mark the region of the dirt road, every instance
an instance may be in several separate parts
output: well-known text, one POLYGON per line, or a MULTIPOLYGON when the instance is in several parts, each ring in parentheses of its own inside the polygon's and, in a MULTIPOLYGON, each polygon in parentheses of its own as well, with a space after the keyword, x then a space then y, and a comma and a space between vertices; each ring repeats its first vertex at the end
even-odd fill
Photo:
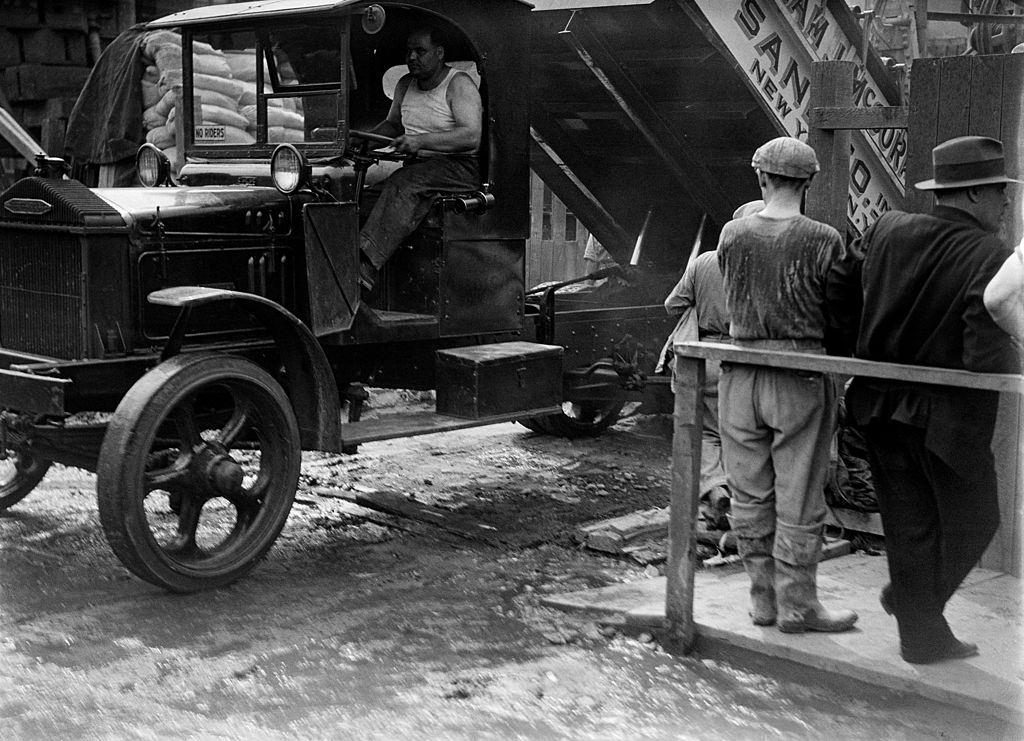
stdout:
POLYGON ((578 523, 668 503, 668 420, 643 417, 622 423, 599 441, 565 441, 541 437, 513 424, 364 446, 356 456, 307 455, 299 500, 270 557, 242 582, 215 592, 175 597, 130 577, 107 547, 97 518, 93 476, 74 469, 54 469, 39 490, 0 519, 0 728, 5 739, 552 738, 889 738, 1003 738, 1013 730, 918 700, 758 663, 750 658, 707 654, 674 658, 644 636, 605 635, 592 620, 539 608, 538 595, 649 577, 643 566, 580 550, 570 537, 578 523), (445 508, 495 534, 493 541, 465 539, 436 526, 386 520, 333 495, 389 491, 445 508))

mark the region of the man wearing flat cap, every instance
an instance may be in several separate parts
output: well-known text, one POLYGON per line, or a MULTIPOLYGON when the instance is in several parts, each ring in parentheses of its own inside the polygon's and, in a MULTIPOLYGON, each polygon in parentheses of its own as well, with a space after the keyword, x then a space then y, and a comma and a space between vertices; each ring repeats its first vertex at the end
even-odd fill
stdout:
MULTIPOLYGON (((985 288, 1011 251, 996 237, 1009 202, 1008 184, 1018 182, 1006 175, 1001 142, 987 137, 967 136, 949 140, 932 149, 933 178, 916 184, 917 189, 934 191, 936 204, 931 214, 886 213, 849 248, 828 277, 831 314, 856 357, 871 360, 999 373, 1020 371, 1009 336, 996 325, 982 301, 985 288)), ((942 612, 948 600, 980 558, 997 530, 999 518, 995 469, 991 448, 998 398, 997 392, 872 379, 856 378, 846 395, 846 410, 865 435, 884 528, 891 583, 883 588, 880 598, 883 608, 898 620, 901 656, 910 663, 931 663, 976 655, 977 646, 956 639, 942 612)))
MULTIPOLYGON (((832 379, 821 374, 723 363, 719 388, 719 419, 725 468, 732 497, 732 527, 750 584, 751 616, 756 626, 776 625, 783 633, 836 632, 850 629, 858 617, 852 610, 827 610, 817 599, 816 572, 821 553, 825 513, 824 489, 829 463, 829 447, 836 420, 836 389, 832 379)), ((739 347, 824 353, 826 282, 827 271, 842 249, 842 239, 834 228, 810 219, 801 213, 804 191, 819 167, 813 148, 794 138, 780 136, 757 149, 752 160, 765 205, 759 212, 728 222, 722 229, 717 254, 723 274, 732 341, 739 347)))

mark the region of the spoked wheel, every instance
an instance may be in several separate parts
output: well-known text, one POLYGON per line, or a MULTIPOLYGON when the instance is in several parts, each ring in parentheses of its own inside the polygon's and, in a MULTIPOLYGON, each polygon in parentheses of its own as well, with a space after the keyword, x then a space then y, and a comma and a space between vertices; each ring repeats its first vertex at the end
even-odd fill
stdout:
POLYGON ((126 394, 112 417, 101 448, 97 476, 99 513, 106 536, 116 555, 130 571, 145 580, 177 593, 222 586, 244 576, 270 549, 284 525, 294 499, 301 460, 298 428, 288 399, 278 383, 267 372, 245 359, 216 353, 177 355, 146 374, 126 394))
POLYGON ((26 497, 35 488, 45 475, 51 465, 50 461, 37 458, 31 452, 24 450, 8 450, 6 459, 0 462, 0 512, 6 510, 26 497))

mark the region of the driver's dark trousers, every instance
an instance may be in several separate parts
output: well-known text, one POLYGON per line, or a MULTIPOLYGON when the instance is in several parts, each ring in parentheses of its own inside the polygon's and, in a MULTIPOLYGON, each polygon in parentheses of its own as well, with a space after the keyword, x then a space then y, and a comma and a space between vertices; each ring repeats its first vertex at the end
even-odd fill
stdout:
POLYGON ((360 245, 363 252, 375 268, 380 268, 409 235, 413 233, 427 214, 435 198, 443 193, 462 193, 479 188, 479 176, 478 157, 474 154, 421 157, 401 167, 380 184, 380 196, 363 225, 360 234, 360 245))

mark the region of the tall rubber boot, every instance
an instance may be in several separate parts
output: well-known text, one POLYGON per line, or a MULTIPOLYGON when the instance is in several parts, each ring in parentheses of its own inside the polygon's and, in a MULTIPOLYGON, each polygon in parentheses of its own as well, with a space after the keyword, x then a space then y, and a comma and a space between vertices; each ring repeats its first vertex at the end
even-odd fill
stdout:
POLYGON ((857 619, 856 613, 849 610, 829 611, 818 601, 816 581, 817 565, 821 555, 823 523, 793 524, 778 519, 774 548, 778 613, 777 626, 780 631, 788 633, 802 633, 807 631, 830 632, 841 632, 851 629, 857 619))
POLYGON ((775 565, 773 556, 776 526, 774 504, 756 501, 746 501, 743 495, 735 496, 731 505, 733 530, 737 537, 737 547, 750 581, 751 617, 754 625, 765 626, 774 624, 777 616, 775 574, 775 565))
POLYGON ((737 546, 746 572, 750 580, 750 591, 751 607, 749 614, 755 626, 770 626, 776 622, 777 614, 775 579, 775 564, 772 552, 774 538, 773 534, 760 538, 751 538, 741 537, 737 538, 737 546))
POLYGON ((817 563, 795 565, 776 559, 775 564, 778 595, 778 612, 777 627, 783 633, 803 633, 808 631, 825 632, 843 632, 851 629, 859 617, 853 610, 828 610, 817 599, 816 579, 817 563))

